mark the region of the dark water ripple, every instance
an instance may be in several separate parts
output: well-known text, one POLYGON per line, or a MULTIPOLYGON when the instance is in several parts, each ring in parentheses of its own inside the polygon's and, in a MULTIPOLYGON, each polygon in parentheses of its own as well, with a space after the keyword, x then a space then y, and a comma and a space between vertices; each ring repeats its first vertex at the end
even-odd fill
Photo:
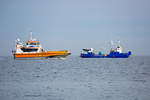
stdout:
POLYGON ((76 56, 70 56, 66 59, 59 59, 37 60, 15 60, 10 57, 0 57, 0 99, 3 100, 43 100, 150 100, 150 95, 149 97, 150 89, 150 56, 137 56, 131 57, 127 59, 83 59, 76 56))

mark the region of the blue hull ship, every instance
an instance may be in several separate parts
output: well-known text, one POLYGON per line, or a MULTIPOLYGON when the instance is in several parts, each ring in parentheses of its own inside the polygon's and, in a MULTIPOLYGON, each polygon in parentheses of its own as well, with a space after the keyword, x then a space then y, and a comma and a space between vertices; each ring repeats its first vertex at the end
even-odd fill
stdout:
POLYGON ((129 53, 123 53, 115 52, 111 52, 108 54, 97 54, 90 52, 89 52, 86 54, 81 53, 80 57, 85 58, 127 58, 131 55, 131 51, 127 52, 129 53))
POLYGON ((95 50, 93 48, 87 49, 83 49, 81 55, 80 53, 80 57, 85 58, 127 58, 131 55, 131 51, 129 51, 126 53, 122 53, 122 47, 120 46, 120 42, 119 40, 119 45, 115 48, 111 48, 110 53, 106 54, 103 54, 100 52, 97 54, 93 52, 95 50))

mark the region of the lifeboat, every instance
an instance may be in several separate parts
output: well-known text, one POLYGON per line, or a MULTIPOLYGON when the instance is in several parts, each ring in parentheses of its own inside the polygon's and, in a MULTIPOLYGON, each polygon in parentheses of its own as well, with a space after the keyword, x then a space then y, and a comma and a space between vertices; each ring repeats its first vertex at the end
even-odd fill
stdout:
POLYGON ((24 44, 19 40, 21 39, 17 39, 16 42, 16 47, 14 51, 13 49, 13 53, 14 59, 25 59, 23 58, 27 59, 31 59, 29 58, 34 59, 53 58, 57 58, 66 57, 71 54, 70 52, 66 50, 56 51, 45 51, 42 47, 42 46, 39 41, 35 40, 37 39, 32 39, 32 31, 30 34, 30 39, 24 44))

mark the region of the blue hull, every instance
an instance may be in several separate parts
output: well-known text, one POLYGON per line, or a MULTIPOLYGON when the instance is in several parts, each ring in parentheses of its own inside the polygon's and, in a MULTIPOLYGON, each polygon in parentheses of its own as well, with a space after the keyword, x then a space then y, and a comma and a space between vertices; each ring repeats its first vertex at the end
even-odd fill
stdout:
POLYGON ((100 55, 92 53, 84 54, 81 53, 80 57, 85 58, 128 58, 131 54, 131 52, 126 53, 112 52, 109 54, 102 54, 100 55))

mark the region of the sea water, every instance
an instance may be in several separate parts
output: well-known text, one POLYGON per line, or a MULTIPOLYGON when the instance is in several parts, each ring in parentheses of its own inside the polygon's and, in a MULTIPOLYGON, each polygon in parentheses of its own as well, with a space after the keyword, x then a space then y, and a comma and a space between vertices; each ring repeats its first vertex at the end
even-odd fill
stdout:
POLYGON ((11 57, 0 57, 0 100, 150 100, 150 56, 132 56, 129 58, 120 59, 118 58, 113 59, 109 58, 96 58, 92 59, 88 58, 81 58, 78 56, 69 56, 65 59, 57 59, 35 60, 15 60, 11 57))

